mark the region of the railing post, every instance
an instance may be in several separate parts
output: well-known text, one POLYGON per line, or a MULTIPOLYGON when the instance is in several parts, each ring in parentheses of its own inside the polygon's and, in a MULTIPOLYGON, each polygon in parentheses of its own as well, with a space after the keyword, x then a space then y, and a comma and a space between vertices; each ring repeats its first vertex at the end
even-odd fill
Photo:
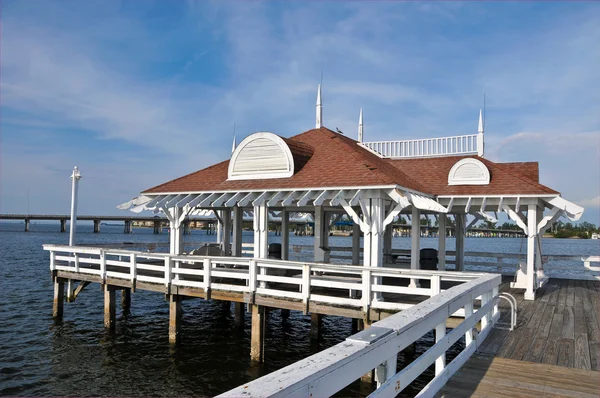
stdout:
POLYGON ((430 296, 433 297, 441 292, 441 276, 439 275, 432 275, 431 279, 430 296))
MULTIPOLYGON (((490 315, 491 311, 485 313, 481 319, 481 331, 485 330, 490 322, 490 315)), ((489 302, 490 298, 491 292, 486 292, 481 295, 481 305, 482 307, 489 302)))
POLYGON ((79 271, 80 264, 79 263, 79 253, 74 253, 74 258, 75 272, 78 273, 79 271))
POLYGON ((375 369, 375 377, 377 388, 381 387, 386 381, 396 374, 397 359, 397 355, 394 355, 386 360, 386 361, 379 365, 375 369))
MULTIPOLYGON (((465 321, 473 315, 473 300, 472 296, 469 296, 469 299, 464 308, 465 316, 465 321)), ((473 341, 473 328, 472 330, 471 328, 466 331, 465 336, 465 347, 468 347, 473 341)))
POLYGON ((106 267, 106 254, 104 250, 101 250, 100 253, 100 274, 103 281, 104 284, 106 281, 107 274, 106 267))
POLYGON ((206 258, 203 261, 203 272, 204 286, 205 292, 209 291, 211 287, 211 270, 212 266, 210 262, 210 259, 206 258))
POLYGON ((310 297, 311 272, 310 265, 304 263, 302 271, 302 297, 305 308, 305 312, 308 312, 308 309, 310 297))
POLYGON ((371 276, 371 271, 367 266, 362 272, 362 297, 363 309, 366 315, 368 315, 369 307, 370 309, 372 291, 371 288, 372 279, 371 276))
POLYGON ((135 253, 131 253, 130 258, 130 277, 132 284, 135 284, 137 277, 137 270, 136 263, 137 257, 135 253))
MULTIPOLYGON (((494 305, 493 307, 493 311, 491 319, 491 320, 493 324, 499 311, 499 306, 498 308, 499 300, 496 300, 494 305)), ((498 297, 499 291, 498 286, 495 286, 492 291, 492 300, 495 300, 496 297, 498 297)))
POLYGON ((168 289, 170 287, 171 277, 171 268, 172 262, 170 256, 166 256, 164 261, 165 269, 164 279, 165 285, 168 289))
POLYGON ((52 250, 51 252, 50 250, 50 269, 51 271, 55 271, 56 269, 56 252, 52 250))
POLYGON ((249 292, 251 293, 255 293, 256 291, 257 278, 256 265, 256 261, 253 259, 249 261, 249 292))
MULTIPOLYGON (((435 333, 435 338, 436 344, 444 338, 446 334, 446 319, 436 326, 435 333)), ((436 376, 442 373, 446 365, 446 354, 445 352, 437 358, 435 362, 435 374, 436 376)))

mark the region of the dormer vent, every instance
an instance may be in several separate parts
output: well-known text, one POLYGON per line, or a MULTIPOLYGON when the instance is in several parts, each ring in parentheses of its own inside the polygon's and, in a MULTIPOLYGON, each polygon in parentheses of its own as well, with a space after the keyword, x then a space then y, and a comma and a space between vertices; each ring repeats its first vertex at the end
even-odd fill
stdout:
POLYGON ((465 158, 454 164, 449 173, 448 178, 448 185, 488 185, 490 182, 490 174, 488 169, 485 164, 478 160, 473 158, 465 158))
POLYGON ((289 147, 283 139, 275 134, 268 132, 259 132, 246 137, 236 148, 231 157, 228 170, 228 180, 288 178, 294 174, 294 159, 291 151, 289 147))

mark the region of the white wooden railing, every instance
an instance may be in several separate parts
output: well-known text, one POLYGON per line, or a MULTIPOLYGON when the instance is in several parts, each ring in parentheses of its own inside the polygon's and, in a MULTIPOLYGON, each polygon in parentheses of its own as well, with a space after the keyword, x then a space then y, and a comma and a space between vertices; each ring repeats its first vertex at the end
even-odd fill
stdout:
POLYGON ((385 158, 404 158, 425 157, 470 154, 483 154, 483 134, 471 134, 467 135, 449 137, 433 138, 410 140, 386 141, 364 142, 358 144, 385 158))
MULTIPOLYGON (((365 311, 369 308, 395 310, 410 308, 413 304, 402 302, 401 297, 392 301, 382 301, 381 294, 386 293, 432 297, 441 292, 441 283, 446 281, 457 282, 466 282, 479 278, 482 274, 458 272, 393 269, 377 267, 359 267, 351 265, 338 265, 241 257, 218 257, 179 255, 75 246, 43 245, 44 249, 50 252, 50 269, 97 276, 98 282, 107 283, 108 278, 126 279, 133 284, 141 282, 164 285, 167 292, 172 286, 189 287, 222 291, 252 293, 280 298, 300 300, 306 304, 310 301, 328 304, 361 308, 365 311), (415 279, 429 281, 430 288, 402 286, 415 279), (341 295, 339 291, 346 291, 347 295, 341 295)), ((460 310, 455 316, 463 316, 460 310)))
POLYGON ((451 288, 413 307, 375 323, 369 328, 326 350, 222 394, 220 397, 293 397, 320 397, 331 396, 375 368, 377 388, 369 397, 395 397, 434 363, 436 376, 418 393, 417 397, 432 397, 467 360, 488 335, 499 314, 497 306, 500 275, 480 274, 479 278, 451 288), (411 363, 399 371, 396 366, 399 353, 434 328, 436 332, 435 344, 411 363), (446 319, 458 310, 463 310, 466 319, 446 335, 446 319), (450 363, 446 364, 446 353, 452 345, 464 337, 465 347, 450 363), (475 335, 473 330, 480 321, 481 331, 475 335), (475 312, 474 305, 478 300, 480 307, 475 312))

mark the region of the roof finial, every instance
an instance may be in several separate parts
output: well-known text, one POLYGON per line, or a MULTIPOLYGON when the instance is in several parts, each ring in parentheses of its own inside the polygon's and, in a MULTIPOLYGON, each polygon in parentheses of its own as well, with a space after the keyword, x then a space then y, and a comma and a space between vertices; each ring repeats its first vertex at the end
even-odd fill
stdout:
POLYGON ((363 142, 363 111, 361 106, 360 111, 359 119, 358 134, 358 142, 363 142))
POLYGON ((235 150, 237 145, 236 144, 236 140, 235 127, 235 123, 234 121, 233 128, 233 137, 232 150, 232 154, 235 150))
POLYGON ((321 128, 322 126, 322 113, 321 92, 321 84, 318 85, 318 90, 316 108, 316 128, 321 128))
POLYGON ((483 120, 482 114, 482 110, 480 108, 479 122, 478 129, 478 133, 484 133, 483 120))

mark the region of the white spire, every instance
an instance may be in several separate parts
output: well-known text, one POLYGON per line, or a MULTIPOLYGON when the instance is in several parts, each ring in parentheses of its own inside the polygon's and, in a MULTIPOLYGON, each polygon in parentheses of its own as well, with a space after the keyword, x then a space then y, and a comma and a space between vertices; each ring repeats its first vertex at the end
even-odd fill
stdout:
POLYGON ((363 142, 363 112, 361 107, 360 110, 359 120, 358 133, 358 142, 363 142))
POLYGON ((482 115, 482 111, 480 108, 479 122, 478 129, 478 133, 484 133, 483 120, 482 115))
POLYGON ((318 90, 316 106, 316 128, 321 128, 322 126, 322 113, 321 92, 321 84, 318 85, 318 90))
POLYGON ((236 144, 235 126, 235 121, 233 127, 234 136, 233 137, 232 150, 232 154, 235 150, 237 145, 236 144))

